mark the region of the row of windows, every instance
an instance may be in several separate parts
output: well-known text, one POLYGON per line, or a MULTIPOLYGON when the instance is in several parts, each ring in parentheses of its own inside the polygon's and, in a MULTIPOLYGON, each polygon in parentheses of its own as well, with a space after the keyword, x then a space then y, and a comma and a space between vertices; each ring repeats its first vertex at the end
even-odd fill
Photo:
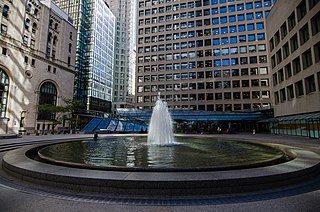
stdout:
MULTIPOLYGON (((233 92, 215 93, 187 94, 182 94, 166 95, 165 97, 165 101, 167 102, 176 101, 174 102, 185 101, 200 101, 221 100, 241 100, 246 99, 244 100, 253 99, 253 100, 260 99, 269 99, 270 95, 269 91, 253 91, 251 92, 233 92)), ((142 96, 138 96, 137 100, 139 101, 137 102, 154 102, 156 101, 155 97, 158 97, 155 95, 153 96, 142 96)))
MULTIPOLYGON (((188 1, 188 3, 181 3, 179 7, 185 9, 188 5, 188 8, 200 7, 205 6, 220 4, 235 2, 235 0, 200 0, 196 1, 188 1)), ((176 2, 178 2, 178 0, 147 0, 143 1, 139 1, 139 8, 141 8, 145 6, 147 7, 165 3, 176 2)), ((271 0, 263 0, 263 3, 265 7, 267 6, 271 6, 271 0)), ((256 1, 255 4, 257 7, 261 7, 262 1, 256 1)), ((253 3, 246 3, 246 5, 253 5, 253 3)), ((273 0, 273 3, 277 2, 275 1, 277 0, 273 0)))
MULTIPOLYGON (((239 54, 250 53, 254 53, 258 51, 261 52, 265 52, 266 50, 266 45, 264 44, 257 44, 259 45, 254 45, 235 47, 231 47, 219 48, 202 50, 192 51, 187 52, 188 54, 192 54, 192 52, 196 52, 196 57, 210 56, 215 55, 213 56, 227 55, 231 55, 241 53, 239 54)), ((186 49, 189 43, 185 42, 181 42, 183 43, 171 43, 164 45, 165 44, 159 45, 140 47, 138 49, 138 53, 146 53, 152 51, 150 52, 177 50, 182 49, 186 49)), ((181 55, 185 54, 181 51, 181 55)))
MULTIPOLYGON (((301 65, 301 61, 300 56, 298 56, 282 68, 277 71, 277 72, 273 74, 273 85, 275 86, 280 83, 282 83, 286 78, 286 80, 290 78, 290 77, 299 73, 302 69, 306 69, 313 64, 311 49, 307 49, 304 53, 301 54, 302 62, 302 68, 301 65)), ((318 42, 314 47, 315 54, 315 58, 316 62, 320 62, 320 42, 318 42)))
MULTIPOLYGON (((264 28, 264 23, 262 22, 259 22, 255 23, 250 23, 246 24, 234 25, 227 27, 213 28, 212 30, 212 34, 214 35, 232 33, 249 31, 258 30, 263 30, 264 28)), ((171 25, 172 24, 166 25, 166 30, 166 31, 177 30, 179 30, 179 24, 181 29, 192 28, 195 26, 194 24, 196 23, 196 27, 201 26, 202 26, 202 20, 200 20, 195 22, 193 21, 179 23, 171 25)), ((206 29, 202 30, 203 29, 195 31, 181 32, 180 35, 181 37, 188 38, 195 37, 195 36, 199 37, 204 35, 207 36, 211 35, 211 29, 206 29)), ((139 35, 155 33, 157 33, 159 28, 159 32, 163 32, 165 26, 163 25, 162 25, 158 27, 149 27, 142 29, 141 27, 138 32, 139 35)), ((211 19, 207 19, 205 20, 204 21, 204 25, 209 26, 211 25, 210 20, 211 19), (207 22, 205 21, 208 20, 207 22)), ((178 35, 179 37, 179 33, 174 33, 178 35)))
MULTIPOLYGON (((228 6, 221 5, 219 8, 213 8, 212 10, 212 14, 216 14, 220 13, 221 14, 225 13, 229 13, 237 11, 250 10, 255 8, 256 9, 264 7, 270 7, 271 5, 271 0, 265 0, 263 5, 262 1, 248 2, 246 4, 242 3, 234 4, 228 4, 228 6)), ((145 16, 153 14, 169 12, 188 9, 187 8, 187 3, 180 3, 182 4, 177 4, 169 5, 165 7, 160 6, 160 7, 155 9, 153 5, 152 9, 139 10, 139 16, 145 16)), ((203 4, 194 4, 194 2, 189 2, 188 4, 188 8, 191 9, 197 7, 202 7, 202 5, 203 4)), ((139 2, 139 8, 143 8, 143 2, 139 2)), ((219 3, 214 3, 211 5, 215 5, 219 3)), ((208 5, 203 5, 204 6, 208 6, 211 4, 206 4, 208 5)), ((146 4, 151 7, 151 3, 150 5, 146 4)), ((197 1, 200 2, 202 1, 197 1)))
MULTIPOLYGON (((269 99, 270 97, 270 92, 268 91, 254 91, 250 92, 234 92, 214 93, 186 94, 182 94, 166 95, 164 99, 168 102, 175 101, 175 102, 184 101, 200 101, 221 100, 241 100, 245 99, 246 100, 251 99, 255 100, 260 99, 269 99)), ((137 99, 139 103, 144 102, 155 102, 157 96, 155 95, 153 96, 142 96, 138 96, 137 99)))
MULTIPOLYGON (((285 87, 287 88, 283 88, 278 91, 274 92, 275 104, 279 104, 281 102, 289 101, 302 96, 306 94, 309 94, 316 91, 316 85, 315 76, 313 75, 309 75, 311 76, 307 77, 303 80, 298 81, 293 84, 285 87)), ((317 73, 318 83, 318 88, 320 92, 320 72, 317 73)))
MULTIPOLYGON (((171 105, 167 106, 171 109, 172 108, 177 109, 196 110, 218 111, 232 111, 249 110, 253 110, 251 109, 257 110, 262 108, 266 108, 269 109, 271 105, 269 104, 271 103, 257 103, 249 104, 251 103, 248 103, 244 104, 213 104, 201 105, 203 104, 197 105, 171 105)), ((152 109, 152 106, 145 106, 143 107, 138 107, 138 109, 152 109)), ((154 103, 156 101, 155 99, 154 103)))
MULTIPOLYGON (((235 44, 238 43, 249 42, 260 41, 265 40, 265 33, 256 33, 258 34, 252 33, 254 34, 242 35, 227 37, 223 37, 211 39, 199 40, 194 41, 194 40, 187 42, 181 43, 181 48, 190 48, 206 46, 217 45, 235 44)), ((141 38, 138 39, 138 44, 149 43, 159 42, 164 41, 168 41, 175 40, 184 39, 184 37, 180 38, 180 33, 176 33, 174 34, 161 35, 157 36, 141 38)))
MULTIPOLYGON (((217 78, 224 77, 222 78, 231 77, 237 77, 241 75, 242 76, 246 76, 251 75, 249 76, 262 75, 267 75, 268 73, 268 68, 266 67, 253 67, 251 68, 234 69, 218 70, 210 70, 203 72, 205 71, 190 72, 180 73, 176 75, 175 79, 178 79, 178 77, 182 79, 190 79, 217 78)), ((173 74, 161 74, 159 75, 154 75, 138 76, 138 82, 157 81, 157 80, 161 81, 168 80, 172 80, 173 76, 173 74)), ((140 66, 138 69, 139 74, 140 73, 144 71, 146 73, 152 71, 152 72, 156 72, 157 71, 154 66, 143 66, 145 67, 140 66)), ((166 67, 168 66, 167 64, 166 67)))
MULTIPOLYGON (((294 35, 293 35, 289 42, 286 42, 271 58, 271 62, 272 68, 274 68, 278 65, 292 53, 296 51, 299 47, 298 35, 296 34, 294 35)), ((308 50, 302 54, 303 62, 303 67, 304 69, 312 65, 312 60, 311 49, 308 50)), ((306 24, 300 31, 300 36, 299 34, 300 40, 300 46, 304 44, 309 39, 308 28, 306 24)), ((319 59, 318 55, 318 51, 317 44, 314 48, 316 59, 317 62, 319 59)), ((320 18, 318 19, 319 23, 320 23, 320 18)))
MULTIPOLYGON (((243 65, 252 64, 263 64, 267 63, 267 58, 266 54, 261 56, 256 56, 246 57, 234 58, 218 59, 212 60, 198 61, 184 62, 180 63, 166 64, 166 70, 177 70, 182 69, 180 70, 188 69, 201 68, 231 66, 243 65)), ((146 56, 144 61, 140 60, 139 59, 138 63, 143 63, 157 61, 157 59, 151 59, 153 60, 148 59, 151 57, 147 56, 146 56)), ((170 59, 168 56, 167 61, 181 59, 178 57, 173 57, 170 53, 170 59)), ((161 70, 159 67, 159 71, 161 70)))
MULTIPOLYGON (((270 40, 269 42, 271 51, 279 44, 281 40, 286 39, 284 38, 288 35, 288 31, 290 32, 297 24, 295 12, 294 10, 292 13, 285 22, 281 25, 280 30, 278 30, 270 40)), ((311 18, 311 34, 314 35, 320 32, 320 12, 318 12, 315 16, 311 18)), ((302 45, 308 40, 309 40, 310 35, 308 25, 308 23, 299 29, 300 43, 300 45, 302 45)), ((306 2, 307 1, 303 0, 299 5, 297 8, 298 20, 299 21, 305 16, 307 12, 306 6, 306 2)), ((318 0, 313 3, 313 6, 319 2, 318 0)), ((294 36, 290 39, 291 41, 294 37, 294 36)), ((311 4, 311 1, 308 3, 311 4)), ((297 47, 293 49, 299 48, 297 47)))
MULTIPOLYGON (((269 79, 252 79, 250 80, 246 80, 220 81, 208 82, 186 83, 181 83, 161 85, 149 85, 139 86, 137 87, 137 91, 138 93, 145 92, 153 92, 165 90, 168 91, 186 90, 190 90, 215 89, 219 89, 236 88, 259 87, 268 87, 269 85, 269 79)), ((172 77, 168 80, 172 80, 172 77)), ((157 80, 153 80, 151 81, 155 81, 157 80)))
MULTIPOLYGON (((187 13, 183 13, 171 15, 162 16, 150 18, 143 19, 139 19, 139 26, 152 24, 153 25, 157 23, 161 23, 178 20, 179 19, 183 20, 188 18, 188 22, 182 22, 182 27, 187 26, 190 28, 195 26, 194 25, 198 26, 209 25, 211 23, 214 25, 241 22, 247 20, 247 21, 251 21, 255 19, 262 19, 263 17, 263 12, 259 12, 242 14, 225 16, 212 18, 203 19, 194 21, 190 19, 195 17, 193 12, 189 12, 187 13)), ((162 25, 163 26, 159 26, 159 32, 164 31, 164 26, 162 25)), ((269 11, 265 11, 265 16, 269 15, 269 11)), ((168 29, 166 28, 166 30, 170 30, 168 29)))
MULTIPOLYGON (((216 49, 210 50, 212 49, 193 51, 172 53, 164 55, 165 54, 157 55, 152 55, 142 57, 142 56, 138 57, 138 63, 143 63, 160 61, 164 60, 168 61, 182 59, 180 60, 187 59, 200 58, 205 57, 209 59, 211 59, 207 57, 216 56, 235 55, 239 53, 238 49, 245 51, 241 48, 235 47, 231 47, 229 48, 216 49)), ((262 55, 258 56, 250 56, 248 61, 247 57, 241 57, 240 59, 240 64, 247 64, 249 60, 251 65, 252 64, 257 63, 258 59, 256 58, 259 58, 259 63, 266 63, 267 61, 267 56, 265 55, 262 55)), ((239 63, 239 59, 237 58, 232 58, 231 60, 231 64, 235 65, 239 63)), ((221 59, 226 63, 230 63, 230 62, 229 59, 221 59)), ((209 62, 213 60, 206 60, 206 62, 211 63, 209 62)), ((221 60, 214 60, 218 62, 217 63, 221 62, 221 60)), ((248 51, 251 52, 253 51, 248 51)), ((142 53, 144 52, 139 52, 142 53)))

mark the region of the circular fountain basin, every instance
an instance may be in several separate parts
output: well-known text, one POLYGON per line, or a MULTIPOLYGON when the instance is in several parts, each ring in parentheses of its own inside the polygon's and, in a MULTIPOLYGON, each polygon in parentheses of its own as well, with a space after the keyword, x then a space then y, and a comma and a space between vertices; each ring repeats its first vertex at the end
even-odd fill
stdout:
POLYGON ((103 138, 96 141, 78 141, 56 144, 43 147, 38 152, 39 157, 46 162, 67 166, 90 169, 113 170, 136 171, 200 171, 225 170, 251 168, 277 164, 288 160, 288 156, 284 152, 279 149, 264 145, 247 142, 243 142, 221 139, 182 137, 177 137, 174 144, 165 146, 153 145, 147 145, 145 137, 114 137, 110 138, 103 138))
MULTIPOLYGON (((293 155, 292 160, 281 163, 271 164, 264 166, 252 167, 245 165, 232 168, 233 165, 228 166, 227 170, 215 170, 211 167, 193 168, 174 168, 149 168, 137 167, 105 166, 82 164, 73 167, 73 162, 56 165, 54 161, 49 163, 45 163, 33 159, 38 154, 38 150, 43 149, 45 145, 28 146, 7 152, 3 157, 2 166, 5 171, 21 180, 56 188, 67 189, 83 193, 88 192, 112 195, 139 195, 149 197, 153 196, 157 198, 161 197, 176 196, 229 194, 258 191, 289 185, 299 182, 303 182, 315 176, 319 173, 320 161, 320 156, 313 152, 296 147, 276 144, 269 145, 276 146, 293 155), (96 170, 98 166, 102 170, 96 170)), ((196 139, 197 142, 192 141, 193 138, 183 136, 181 142, 179 139, 176 141, 183 143, 184 139, 191 141, 188 148, 195 149, 201 149, 200 154, 205 155, 209 147, 201 148, 193 146, 203 147, 202 143, 207 144, 216 142, 216 139, 196 139)), ((88 145, 97 146, 101 142, 105 145, 111 142, 122 142, 113 136, 105 140, 99 140, 96 145, 91 141, 78 143, 83 148, 88 145)), ((140 143, 132 138, 128 138, 128 143, 135 142, 140 143)), ((114 155, 121 151, 113 148, 114 155)), ((245 143, 250 146, 255 148, 255 144, 249 143, 245 143)), ((235 142, 234 145, 242 144, 244 142, 235 142)), ((132 154, 127 154, 127 158, 132 158, 132 154)), ((84 154, 79 151, 76 155, 84 154)), ((223 140, 227 143, 233 141, 223 140)), ((264 165, 263 159, 261 164, 257 165, 264 165)), ((126 139, 127 135, 121 138, 126 139)), ((272 159, 270 163, 275 163, 272 159)), ((198 160, 196 157, 192 160, 198 160)), ((131 147, 130 151, 135 148, 131 147)), ((137 157, 137 153, 133 155, 137 157)), ((248 154, 245 158, 249 158, 248 154)))

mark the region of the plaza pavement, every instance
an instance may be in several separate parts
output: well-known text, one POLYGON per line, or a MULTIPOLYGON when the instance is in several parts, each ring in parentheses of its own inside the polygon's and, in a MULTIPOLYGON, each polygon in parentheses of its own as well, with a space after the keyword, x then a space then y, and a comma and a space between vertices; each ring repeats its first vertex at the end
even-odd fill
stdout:
MULTIPOLYGON (((18 186, 10 186, 15 184, 14 179, 7 183, 1 178, 6 175, 0 167, 0 212, 15 212, 13 211, 29 212, 84 211, 89 212, 110 211, 114 212, 139 211, 168 211, 172 212, 185 211, 233 211, 258 212, 271 211, 275 212, 279 211, 298 212, 316 212, 320 211, 320 176, 308 182, 301 182, 301 184, 258 193, 246 194, 231 196, 220 196, 212 197, 194 196, 187 201, 176 198, 166 204, 153 204, 152 201, 124 201, 106 197, 106 200, 102 201, 98 199, 82 198, 78 198, 72 195, 59 195, 59 193, 48 194, 45 192, 38 192, 33 188, 29 189, 30 184, 26 184, 24 189, 18 186)), ((320 154, 320 140, 301 137, 272 135, 268 134, 258 134, 254 135, 248 134, 237 134, 223 135, 207 135, 210 137, 222 137, 236 139, 257 140, 260 142, 273 143, 296 146, 310 150, 320 154)), ((67 134, 65 135, 47 135, 35 136, 31 135, 20 138, 0 139, 0 146, 18 143, 38 142, 52 140, 61 140, 79 138, 93 138, 93 135, 77 134, 67 134)), ((40 186, 39 190, 46 188, 40 186)), ((4 153, 0 153, 1 158, 4 153)))

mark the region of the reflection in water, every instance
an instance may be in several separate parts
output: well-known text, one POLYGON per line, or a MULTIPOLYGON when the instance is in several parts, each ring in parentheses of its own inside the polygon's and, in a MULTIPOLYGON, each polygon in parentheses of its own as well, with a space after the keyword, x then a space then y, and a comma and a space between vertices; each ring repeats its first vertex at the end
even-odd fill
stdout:
POLYGON ((249 164, 274 159, 283 156, 283 152, 277 149, 251 143, 240 142, 217 139, 201 138, 189 138, 179 137, 175 139, 179 142, 172 145, 165 146, 151 145, 147 145, 146 138, 136 137, 104 138, 95 141, 78 141, 51 145, 40 150, 40 154, 58 161, 63 161, 98 166, 142 167, 165 168, 185 168, 221 166, 227 166, 249 164))
POLYGON ((166 167, 173 163, 174 163, 175 157, 174 159, 175 155, 174 153, 176 148, 175 147, 176 145, 159 146, 157 145, 150 145, 147 147, 148 151, 148 167, 166 167))

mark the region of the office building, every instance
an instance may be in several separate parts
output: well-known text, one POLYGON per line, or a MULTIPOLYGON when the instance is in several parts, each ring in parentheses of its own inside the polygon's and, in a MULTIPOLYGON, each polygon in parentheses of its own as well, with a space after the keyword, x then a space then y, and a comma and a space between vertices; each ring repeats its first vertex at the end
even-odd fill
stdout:
POLYGON ((157 98, 158 92, 161 92, 161 98, 167 101, 169 107, 173 109, 220 111, 246 111, 268 109, 271 105, 268 55, 265 20, 274 2, 270 0, 251 1, 239 0, 200 0, 196 1, 184 0, 179 1, 169 0, 138 0, 137 58, 136 105, 137 109, 149 109, 153 107, 157 98))
POLYGON ((319 137, 320 133, 320 41, 320 5, 319 0, 292 0, 289 5, 287 0, 278 0, 271 11, 267 19, 267 29, 268 41, 270 49, 270 55, 272 83, 272 88, 274 104, 275 119, 270 121, 272 132, 281 134, 300 135, 312 137, 319 137))
POLYGON ((46 116, 37 111, 37 105, 46 104, 60 106, 64 106, 66 100, 72 99, 73 95, 73 85, 75 70, 75 53, 76 39, 75 35, 76 31, 72 24, 72 19, 50 1, 26 0, 19 1, 1 1, 1 7, 0 22, 1 26, 0 39, 0 134, 7 133, 34 133, 37 131, 52 132, 63 126, 54 122, 55 116, 46 116))
POLYGON ((74 95, 75 99, 79 100, 86 105, 86 110, 90 111, 94 111, 93 114, 104 114, 102 112, 111 112, 112 103, 113 85, 114 51, 115 25, 116 21, 114 16, 105 0, 82 0, 78 1, 66 0, 58 0, 54 1, 74 20, 74 25, 77 29, 76 73, 75 80, 75 91, 74 95))
POLYGON ((135 77, 135 68, 136 50, 135 46, 136 40, 135 34, 136 28, 136 8, 137 0, 107 0, 108 6, 109 4, 111 10, 116 17, 116 27, 115 50, 115 60, 113 80, 114 85, 113 88, 113 105, 114 109, 119 108, 134 108, 135 77))

